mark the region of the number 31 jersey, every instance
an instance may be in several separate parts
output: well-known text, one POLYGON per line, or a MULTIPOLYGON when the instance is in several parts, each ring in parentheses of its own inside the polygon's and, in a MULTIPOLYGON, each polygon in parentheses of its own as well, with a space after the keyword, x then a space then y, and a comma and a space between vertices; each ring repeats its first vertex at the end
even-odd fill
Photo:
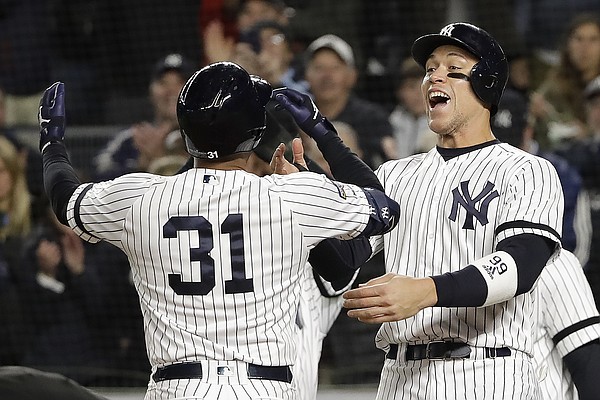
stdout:
POLYGON ((126 175, 112 181, 80 185, 70 199, 67 212, 69 224, 83 239, 92 242, 106 240, 123 250, 128 256, 144 319, 149 359, 152 366, 201 359, 238 360, 265 365, 292 365, 295 358, 295 321, 301 280, 310 249, 324 238, 350 239, 359 235, 367 225, 371 209, 363 191, 356 186, 337 183, 317 174, 304 172, 283 176, 260 177, 243 171, 227 171, 207 169, 193 169, 182 174, 166 177, 140 173, 126 175))

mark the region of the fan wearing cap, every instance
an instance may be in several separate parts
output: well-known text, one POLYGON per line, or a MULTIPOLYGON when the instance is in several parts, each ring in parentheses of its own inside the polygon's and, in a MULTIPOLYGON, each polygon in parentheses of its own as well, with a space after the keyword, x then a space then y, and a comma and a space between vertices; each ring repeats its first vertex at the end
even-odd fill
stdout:
POLYGON ((379 166, 382 162, 393 158, 396 154, 392 128, 388 120, 388 112, 380 105, 366 100, 356 95, 354 88, 358 79, 358 72, 352 47, 344 40, 338 36, 331 34, 327 34, 316 39, 308 46, 305 52, 306 60, 305 78, 308 83, 310 92, 316 105, 321 111, 323 115, 331 121, 340 121, 348 124, 356 131, 363 154, 363 160, 373 168, 379 166))
POLYGON ((149 87, 149 101, 152 107, 152 120, 135 123, 127 129, 116 134, 97 155, 94 159, 94 180, 101 180, 113 179, 126 173, 146 171, 152 162, 162 156, 170 154, 186 154, 180 139, 176 113, 177 98, 181 89, 186 81, 196 69, 194 64, 179 53, 171 53, 160 59, 153 67, 149 87))
MULTIPOLYGON (((437 145, 427 152, 384 163, 375 171, 386 193, 400 204, 401 212, 397 227, 387 234, 370 237, 372 255, 383 251, 386 274, 343 294, 348 315, 366 323, 381 325, 376 337, 376 346, 387 353, 376 399, 538 399, 540 391, 532 362, 534 311, 533 286, 546 264, 560 254, 563 196, 556 170, 548 161, 496 140, 490 119, 497 111, 508 77, 508 64, 502 48, 494 38, 481 28, 465 23, 454 23, 444 27, 438 34, 425 35, 414 41, 412 56, 425 70, 421 90, 430 129, 437 135, 437 145)), ((341 261, 345 250, 340 247, 341 261)))

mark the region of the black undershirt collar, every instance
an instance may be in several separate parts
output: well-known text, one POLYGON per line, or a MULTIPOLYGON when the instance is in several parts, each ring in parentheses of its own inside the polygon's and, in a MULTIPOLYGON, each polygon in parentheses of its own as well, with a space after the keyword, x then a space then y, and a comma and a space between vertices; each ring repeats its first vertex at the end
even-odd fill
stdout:
POLYGON ((501 143, 499 140, 496 139, 468 147, 460 148, 443 148, 436 146, 438 153, 443 157, 446 162, 451 159, 475 150, 478 150, 485 147, 492 145, 501 143))

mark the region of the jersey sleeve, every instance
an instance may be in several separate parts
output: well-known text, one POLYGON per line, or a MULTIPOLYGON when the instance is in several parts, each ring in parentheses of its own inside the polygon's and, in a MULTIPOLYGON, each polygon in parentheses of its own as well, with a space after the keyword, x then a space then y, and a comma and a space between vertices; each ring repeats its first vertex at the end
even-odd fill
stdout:
MULTIPOLYGON (((383 235, 372 235, 369 239, 372 251, 371 258, 378 253, 383 250, 384 242, 383 235)), ((392 166, 392 163, 388 162, 379 166, 375 171, 376 176, 381 183, 385 190, 387 188, 386 183, 388 175, 388 166, 392 166)), ((405 162, 405 159, 400 161, 395 161, 395 163, 401 162, 405 162)))
POLYGON ((532 156, 528 162, 524 163, 515 171, 507 171, 513 176, 509 181, 509 187, 505 189, 499 224, 496 229, 497 243, 511 236, 526 233, 536 234, 550 239, 556 243, 559 250, 562 227, 562 222, 564 206, 564 200, 561 185, 555 168, 547 161, 541 158, 532 156))
POLYGON ((346 240, 356 237, 365 229, 369 221, 371 210, 369 203, 363 190, 357 186, 333 181, 323 175, 310 172, 300 172, 289 175, 275 175, 265 178, 273 183, 271 191, 277 194, 292 211, 301 228, 308 243, 314 245, 324 239, 335 238, 346 240))
POLYGON ((138 200, 151 186, 157 177, 150 174, 138 173, 123 176, 113 180, 96 183, 83 184, 78 187, 70 198, 67 208, 67 217, 69 225, 83 240, 94 243, 104 240, 117 244, 123 232, 125 219, 130 210, 132 204, 138 200))
POLYGON ((544 323, 547 333, 551 337, 557 352, 563 357, 582 345, 600 337, 600 319, 598 311, 595 306, 594 298, 588 282, 578 261, 572 253, 562 250, 559 258, 554 262, 546 266, 540 277, 539 286, 544 323))

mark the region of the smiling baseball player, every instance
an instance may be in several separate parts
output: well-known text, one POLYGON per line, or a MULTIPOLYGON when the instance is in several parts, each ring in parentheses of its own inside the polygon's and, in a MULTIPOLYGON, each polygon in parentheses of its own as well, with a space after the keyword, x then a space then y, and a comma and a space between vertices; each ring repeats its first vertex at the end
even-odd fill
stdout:
MULTIPOLYGON (((386 232, 395 225, 397 205, 380 191, 336 182, 310 172, 259 177, 273 172, 273 166, 263 161, 252 151, 260 141, 265 123, 265 105, 271 94, 271 88, 265 81, 249 75, 237 65, 223 62, 210 65, 196 72, 181 90, 178 106, 178 117, 188 151, 195 159, 195 168, 184 173, 167 177, 141 173, 125 175, 112 181, 81 184, 69 162, 64 145, 64 85, 57 82, 46 90, 40 104, 40 148, 44 162, 44 180, 47 192, 59 221, 70 226, 84 239, 91 242, 105 240, 123 250, 129 259, 145 322, 146 341, 152 372, 146 396, 146 400, 182 397, 248 399, 264 398, 296 399, 290 367, 296 357, 294 323, 300 287, 310 249, 326 238, 348 239, 386 232)), ((282 162, 283 147, 279 147, 274 156, 275 164, 282 162)))
POLYGON ((344 294, 348 315, 366 323, 382 324, 376 338, 376 345, 387 353, 378 390, 377 399, 538 399, 540 392, 532 358, 535 319, 534 300, 531 290, 545 265, 559 254, 563 207, 563 196, 556 170, 545 160, 498 141, 493 135, 490 118, 495 112, 508 78, 508 63, 499 43, 484 30, 468 23, 452 23, 437 33, 417 38, 412 47, 413 57, 426 71, 421 88, 430 128, 437 134, 437 146, 427 153, 385 163, 376 171, 386 193, 398 201, 401 211, 397 228, 385 235, 372 238, 373 253, 382 251, 388 273, 344 294))

